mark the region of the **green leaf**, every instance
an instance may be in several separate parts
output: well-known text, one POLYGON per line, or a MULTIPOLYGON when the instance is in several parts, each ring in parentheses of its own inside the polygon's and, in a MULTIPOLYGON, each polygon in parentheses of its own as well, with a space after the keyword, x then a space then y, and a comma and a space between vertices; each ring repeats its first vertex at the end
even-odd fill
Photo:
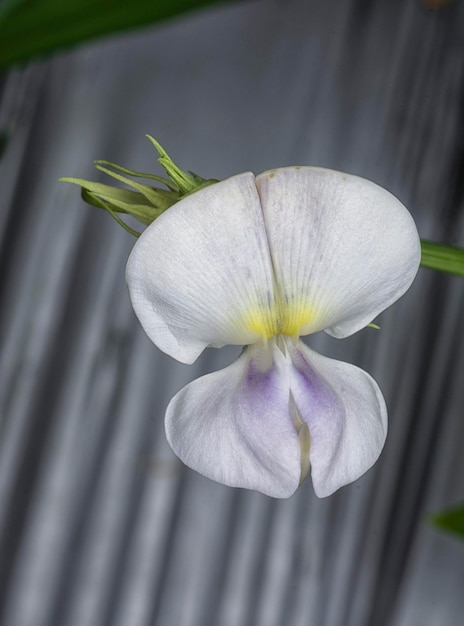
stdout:
POLYGON ((456 534, 460 536, 464 541, 464 504, 459 505, 459 506, 451 508, 433 516, 431 520, 433 524, 442 530, 456 534))
POLYGON ((422 253, 421 262, 421 266, 427 268, 459 276, 464 276, 464 249, 428 241, 421 240, 421 247, 422 253))
POLYGON ((232 0, 40 0, 8 0, 0 11, 0 70, 10 66, 102 35, 106 35, 145 25, 172 17, 183 12, 210 5, 228 2, 232 0))
POLYGON ((3 0, 0 6, 0 19, 4 17, 7 14, 18 8, 21 4, 26 4, 30 0, 3 0))

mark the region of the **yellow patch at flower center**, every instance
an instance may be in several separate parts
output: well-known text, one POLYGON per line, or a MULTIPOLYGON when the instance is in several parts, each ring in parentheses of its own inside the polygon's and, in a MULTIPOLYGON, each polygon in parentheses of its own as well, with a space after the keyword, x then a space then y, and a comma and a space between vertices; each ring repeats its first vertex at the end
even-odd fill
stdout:
POLYGON ((260 335, 266 340, 280 334, 291 336, 299 336, 303 328, 314 321, 316 317, 314 308, 303 301, 296 299, 290 302, 286 302, 282 300, 275 302, 271 307, 257 307, 248 311, 246 315, 246 325, 252 332, 260 335))

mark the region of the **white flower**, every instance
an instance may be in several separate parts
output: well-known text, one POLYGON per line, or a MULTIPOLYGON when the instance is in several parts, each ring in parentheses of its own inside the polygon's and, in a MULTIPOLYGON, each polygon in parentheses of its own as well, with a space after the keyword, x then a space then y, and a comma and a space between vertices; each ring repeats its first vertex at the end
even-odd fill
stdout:
POLYGON ((290 497, 310 470, 315 491, 320 498, 357 479, 373 465, 382 450, 387 430, 387 414, 384 399, 376 382, 364 371, 352 365, 324 357, 304 345, 298 337, 323 330, 335 337, 347 337, 364 327, 408 289, 418 269, 420 260, 420 242, 413 220, 403 205, 387 191, 364 179, 323 168, 289 167, 254 175, 247 172, 211 186, 181 200, 152 223, 137 241, 128 261, 127 277, 133 308, 150 339, 162 350, 182 363, 192 363, 207 346, 247 345, 238 359, 226 369, 196 379, 176 394, 167 408, 166 429, 169 444, 184 463, 209 478, 228 485, 254 489, 275 497, 290 497))

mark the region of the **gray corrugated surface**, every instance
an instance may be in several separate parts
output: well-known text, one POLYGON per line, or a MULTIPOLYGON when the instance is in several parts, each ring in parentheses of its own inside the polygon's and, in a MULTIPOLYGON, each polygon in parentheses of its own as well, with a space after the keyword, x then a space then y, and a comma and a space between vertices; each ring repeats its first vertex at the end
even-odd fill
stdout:
POLYGON ((285 164, 320 164, 369 177, 396 193, 413 211, 422 236, 464 244, 462 214, 464 63, 464 5, 458 1, 432 14, 414 1, 303 0, 282 2, 261 1, 200 13, 140 34, 92 46, 5 77, 0 113, 0 128, 11 136, 0 165, 2 195, 0 277, 0 425, 1 623, 10 626, 388 626, 459 625, 464 611, 464 546, 428 527, 425 516, 461 498, 464 492, 463 281, 424 271, 402 301, 381 317, 381 332, 367 330, 341 343, 321 335, 310 340, 321 351, 358 364, 376 375, 390 407, 390 431, 386 448, 376 467, 357 483, 324 500, 316 499, 308 482, 290 500, 280 501, 216 485, 180 466, 164 440, 163 412, 172 394, 192 378, 230 363, 237 350, 208 351, 191 367, 180 365, 159 352, 145 337, 130 309, 123 272, 132 241, 110 218, 83 206, 76 189, 55 182, 60 175, 93 176, 91 160, 102 157, 138 169, 150 169, 155 157, 143 134, 153 133, 181 164, 207 176, 224 177, 249 168, 255 172, 285 164))

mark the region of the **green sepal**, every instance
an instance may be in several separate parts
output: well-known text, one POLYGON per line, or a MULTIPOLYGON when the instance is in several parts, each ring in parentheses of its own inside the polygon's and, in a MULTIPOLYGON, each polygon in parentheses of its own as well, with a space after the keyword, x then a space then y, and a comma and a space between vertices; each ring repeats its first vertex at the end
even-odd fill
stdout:
POLYGON ((130 227, 118 216, 116 212, 112 210, 110 206, 106 205, 105 201, 100 201, 100 207, 105 209, 117 222, 120 226, 130 234, 138 238, 142 234, 135 230, 130 227))
POLYGON ((84 201, 93 206, 106 209, 107 211, 109 206, 112 211, 130 215, 145 225, 148 225, 165 210, 178 200, 178 193, 164 190, 158 190, 156 201, 156 206, 152 204, 147 203, 145 194, 90 181, 74 178, 61 178, 60 181, 75 184, 81 187, 81 195, 84 201), (171 196, 168 194, 175 194, 175 199, 171 196))
POLYGON ((94 163, 97 168, 98 165, 110 167, 122 173, 135 177, 154 180, 163 184, 173 191, 178 191, 178 187, 168 179, 160 176, 149 173, 138 172, 110 162, 105 160, 95 160, 94 163))
POLYGON ((157 160, 163 167, 170 178, 179 190, 181 197, 184 197, 214 183, 219 182, 217 179, 205 179, 191 172, 187 173, 180 169, 173 161, 161 145, 150 135, 145 135, 153 145, 160 155, 160 156, 157 160))
POLYGON ((212 179, 205 179, 191 172, 185 172, 176 165, 162 147, 154 138, 147 136, 160 155, 158 160, 165 170, 169 178, 165 178, 154 174, 138 172, 104 160, 98 160, 94 162, 96 169, 124 184, 134 189, 132 190, 72 177, 63 177, 58 180, 81 186, 81 198, 89 204, 108 211, 117 222, 129 232, 137 237, 139 233, 125 224, 117 214, 121 213, 129 215, 146 226, 150 224, 162 213, 184 197, 219 181, 212 179), (166 185, 167 189, 163 189, 133 180, 129 177, 145 179, 166 185))

